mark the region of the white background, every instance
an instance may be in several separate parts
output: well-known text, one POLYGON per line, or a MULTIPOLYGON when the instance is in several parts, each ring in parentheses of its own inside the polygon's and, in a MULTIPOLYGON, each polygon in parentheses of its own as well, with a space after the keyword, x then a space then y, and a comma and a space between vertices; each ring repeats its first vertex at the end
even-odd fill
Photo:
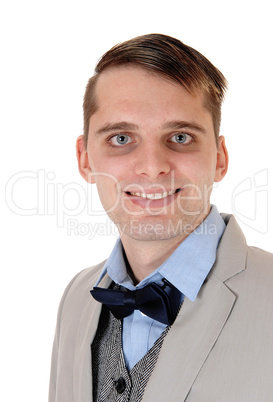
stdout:
MULTIPOLYGON (((2 383, 0 391, 0 400, 7 402, 19 400, 34 402, 47 400, 51 349, 59 300, 68 281, 80 270, 106 258, 114 243, 116 236, 112 226, 107 223, 105 216, 90 216, 85 212, 78 213, 84 204, 87 187, 78 173, 75 155, 75 140, 82 132, 82 98, 87 80, 93 74, 94 66, 101 55, 116 43, 145 33, 159 32, 174 36, 203 53, 222 71, 229 81, 229 91, 224 105, 221 134, 225 135, 230 155, 230 169, 225 179, 215 190, 212 202, 217 204, 219 210, 236 214, 250 244, 273 251, 272 186, 273 171, 272 144, 272 70, 272 8, 269 0, 215 1, 170 1, 149 0, 133 2, 119 0, 115 1, 12 0, 2 5, 0 10, 1 58, 1 180, 2 187, 1 208, 1 326, 1 349, 2 383), (86 233, 87 223, 100 228, 93 239, 86 233), (63 216, 64 212, 75 208, 74 216, 63 216), (4 187, 7 186, 7 201, 4 200, 4 187), (34 214, 25 216, 31 208, 34 214)), ((93 190, 92 199, 94 208, 100 208, 93 190)))

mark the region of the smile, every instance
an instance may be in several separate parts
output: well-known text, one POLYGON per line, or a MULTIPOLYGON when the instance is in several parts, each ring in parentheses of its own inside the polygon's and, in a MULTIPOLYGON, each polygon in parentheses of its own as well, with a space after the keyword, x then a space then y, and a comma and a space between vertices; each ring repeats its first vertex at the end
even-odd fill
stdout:
POLYGON ((177 193, 182 190, 180 189, 176 189, 176 190, 161 192, 163 193, 149 193, 131 192, 125 192, 128 194, 132 196, 135 196, 147 199, 156 200, 163 199, 176 193, 177 193))

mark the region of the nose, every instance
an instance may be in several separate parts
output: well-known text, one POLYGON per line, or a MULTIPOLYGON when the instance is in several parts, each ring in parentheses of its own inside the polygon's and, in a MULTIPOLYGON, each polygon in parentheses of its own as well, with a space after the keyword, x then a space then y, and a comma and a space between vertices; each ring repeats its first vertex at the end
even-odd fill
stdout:
POLYGON ((171 170, 171 168, 168 150, 164 146, 163 144, 151 144, 151 142, 147 142, 146 144, 143 144, 139 147, 137 155, 135 155, 135 173, 138 175, 145 176, 151 180, 155 180, 161 175, 168 174, 171 170))

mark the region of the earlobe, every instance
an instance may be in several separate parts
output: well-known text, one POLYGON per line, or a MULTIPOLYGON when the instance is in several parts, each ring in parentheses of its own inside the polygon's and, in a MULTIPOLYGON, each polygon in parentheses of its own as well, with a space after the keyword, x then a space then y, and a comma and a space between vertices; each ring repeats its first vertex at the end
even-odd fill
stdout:
POLYGON ((84 142, 83 134, 77 138, 76 145, 76 153, 78 164, 78 168, 81 175, 88 183, 95 183, 94 179, 92 175, 92 171, 90 165, 88 157, 88 155, 84 142))
POLYGON ((228 163, 229 159, 228 156, 228 152, 225 143, 225 138, 222 136, 220 136, 219 139, 217 154, 217 160, 215 176, 214 180, 215 182, 219 182, 223 179, 227 172, 228 168, 228 163))

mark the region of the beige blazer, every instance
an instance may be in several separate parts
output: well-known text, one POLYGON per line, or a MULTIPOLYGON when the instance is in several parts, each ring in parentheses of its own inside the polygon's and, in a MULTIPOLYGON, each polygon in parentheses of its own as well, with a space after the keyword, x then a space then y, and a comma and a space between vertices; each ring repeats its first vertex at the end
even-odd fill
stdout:
MULTIPOLYGON (((273 401, 273 255, 257 248, 247 247, 244 237, 233 216, 224 216, 227 226, 217 251, 217 259, 195 302, 186 299, 176 320, 165 339, 156 365, 144 393, 143 402, 268 402, 273 401)), ((91 344, 95 334, 102 306, 91 297, 90 292, 103 266, 102 263, 96 266, 81 272, 70 282, 61 300, 53 349, 49 398, 49 402, 92 402, 91 344)), ((104 286, 111 282, 108 276, 104 281, 104 286)))

